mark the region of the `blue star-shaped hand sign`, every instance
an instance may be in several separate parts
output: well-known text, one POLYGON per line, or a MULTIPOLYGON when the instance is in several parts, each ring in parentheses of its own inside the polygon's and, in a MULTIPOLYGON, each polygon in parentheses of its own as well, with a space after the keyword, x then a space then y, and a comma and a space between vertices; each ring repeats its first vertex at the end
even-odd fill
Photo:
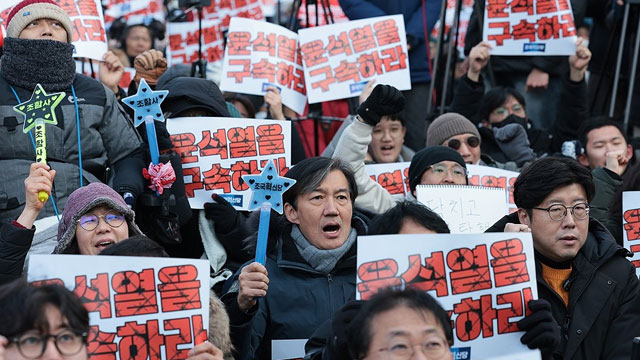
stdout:
POLYGON ((243 175, 242 178, 249 186, 252 191, 252 196, 249 205, 249 210, 260 208, 263 203, 269 203, 276 212, 282 215, 283 207, 282 194, 295 184, 296 180, 284 177, 280 177, 276 171, 275 160, 272 162, 268 162, 260 175, 243 175))
POLYGON ((55 109, 65 96, 65 92, 49 94, 46 93, 40 84, 37 84, 31 97, 29 100, 14 106, 14 110, 25 117, 23 132, 26 133, 30 131, 36 124, 40 120, 46 124, 56 125, 57 121, 55 109))
POLYGON ((142 123, 147 116, 152 116, 154 120, 164 122, 164 117, 160 105, 164 100, 168 94, 168 90, 160 90, 154 91, 149 87, 144 78, 142 78, 139 87, 138 92, 134 95, 127 97, 122 100, 124 104, 128 106, 134 110, 134 125, 137 127, 142 123))

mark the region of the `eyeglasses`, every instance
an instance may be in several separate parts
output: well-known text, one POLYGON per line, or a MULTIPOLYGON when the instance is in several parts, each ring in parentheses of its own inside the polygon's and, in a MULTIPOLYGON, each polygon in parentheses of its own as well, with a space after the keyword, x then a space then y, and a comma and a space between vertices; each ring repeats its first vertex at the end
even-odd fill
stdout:
POLYGON ((467 175, 467 172, 465 168, 459 165, 456 165, 450 168, 446 165, 442 163, 438 163, 430 166, 430 167, 435 175, 442 177, 445 177, 448 172, 450 172, 454 178, 461 179, 466 179, 467 175))
POLYGON ((410 359, 415 353, 415 346, 420 345, 420 349, 424 355, 430 359, 439 359, 444 357, 450 350, 448 344, 443 338, 437 337, 431 337, 421 344, 413 344, 407 341, 401 341, 395 342, 386 348, 379 349, 380 352, 389 352, 392 359, 410 359))
MULTIPOLYGON (((471 136, 464 140, 465 143, 470 147, 475 148, 479 146, 480 144, 480 139, 476 136, 471 136)), ((462 143, 460 140, 456 139, 452 139, 447 142, 447 146, 457 151, 460 147, 461 147, 462 143)))
POLYGON ((79 353, 86 342, 87 334, 86 332, 81 332, 68 330, 56 335, 45 335, 25 334, 21 336, 10 339, 9 342, 17 345, 18 350, 23 357, 30 359, 36 359, 42 357, 46 349, 49 338, 54 338, 54 344, 59 353, 64 356, 70 356, 79 353))
POLYGON ((532 209, 542 210, 547 211, 551 219, 555 221, 562 221, 567 214, 567 210, 571 208, 571 213, 575 220, 580 220, 585 219, 589 214, 589 207, 587 203, 580 203, 570 207, 568 207, 562 204, 556 204, 552 205, 547 208, 541 208, 535 207, 532 209))
POLYGON ((499 116, 503 117, 502 116, 506 117, 507 116, 511 113, 516 113, 516 114, 524 111, 524 109, 522 105, 518 104, 514 104, 511 108, 511 112, 510 110, 504 107, 499 107, 492 111, 493 114, 499 116))
POLYGON ((84 215, 77 221, 84 230, 88 231, 92 231, 97 228, 99 222, 102 218, 107 224, 113 228, 116 228, 120 226, 124 223, 125 218, 123 215, 116 213, 106 213, 108 214, 98 216, 92 214, 84 215))

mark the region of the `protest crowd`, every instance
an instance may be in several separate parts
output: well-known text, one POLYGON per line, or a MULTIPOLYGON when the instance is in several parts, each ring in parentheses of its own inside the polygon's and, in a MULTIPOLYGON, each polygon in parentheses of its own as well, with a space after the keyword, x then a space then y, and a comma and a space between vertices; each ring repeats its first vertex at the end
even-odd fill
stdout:
POLYGON ((638 7, 628 0, 424 0, 420 1, 344 0, 2 0, 0 8, 0 359, 473 359, 640 359, 640 165, 635 147, 640 144, 640 108, 636 89, 638 7))

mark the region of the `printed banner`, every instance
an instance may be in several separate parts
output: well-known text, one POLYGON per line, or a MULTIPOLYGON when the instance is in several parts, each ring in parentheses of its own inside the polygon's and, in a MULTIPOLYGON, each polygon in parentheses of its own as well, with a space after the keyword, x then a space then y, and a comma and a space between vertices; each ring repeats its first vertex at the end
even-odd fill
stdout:
POLYGON ((106 28, 109 29, 114 21, 120 17, 124 17, 129 25, 142 24, 149 24, 153 19, 164 23, 165 16, 163 0, 102 0, 105 8, 104 12, 106 28))
POLYGON ((302 360, 305 355, 305 349, 304 349, 307 339, 295 339, 291 340, 272 340, 272 353, 271 360, 302 360))
POLYGON ((297 50, 298 36, 284 27, 254 20, 239 18, 233 18, 229 27, 228 40, 222 69, 221 90, 258 95, 265 95, 267 86, 276 86, 280 91, 282 103, 299 114, 303 113, 306 103, 306 95, 304 73, 300 60, 300 56, 297 50))
POLYGON ((205 260, 165 258, 65 255, 32 255, 29 264, 28 281, 39 283, 57 283, 65 286, 79 297, 89 313, 91 329, 88 338, 89 359, 137 359, 141 358, 154 360, 167 359, 184 359, 192 347, 206 340, 209 327, 209 263, 205 260))
POLYGON ((291 122, 285 121, 227 118, 196 117, 168 119, 166 125, 176 152, 181 156, 186 193, 192 209, 203 209, 205 202, 211 202, 211 195, 217 192, 238 209, 247 211, 252 194, 248 186, 242 179, 242 175, 259 174, 267 162, 276 160, 279 174, 284 175, 291 166, 291 122))
MULTIPOLYGON (((86 61, 76 60, 76 73, 80 73, 93 78, 99 79, 99 71, 100 61, 91 61, 93 62, 86 61)), ((125 92, 128 91, 128 88, 132 80, 134 79, 136 72, 134 68, 129 68, 125 67, 123 75, 118 84, 125 92)))
MULTIPOLYGON (((264 20, 264 16, 262 10, 262 0, 211 0, 211 5, 203 8, 203 19, 212 20, 220 20, 222 25, 223 30, 226 30, 229 26, 231 18, 245 18, 259 20, 264 20)), ((198 21, 198 16, 197 11, 195 9, 187 13, 189 21, 198 21)))
POLYGON ((402 15, 394 15, 351 21, 338 24, 299 30, 300 47, 303 61, 308 100, 309 104, 358 96, 367 82, 375 78, 377 83, 392 85, 401 90, 406 90, 411 88, 404 22, 402 15))
POLYGON ((630 261, 636 268, 636 274, 640 277, 640 191, 625 191, 623 194, 623 210, 623 241, 624 247, 630 250, 634 254, 630 261))
POLYGON ((485 10, 483 30, 483 40, 489 42, 494 46, 490 55, 571 55, 575 53, 576 31, 570 0, 485 0, 485 10))
MULTIPOLYGON (((73 29, 73 45, 75 46, 74 57, 82 57, 100 60, 107 50, 107 42, 101 0, 54 0, 70 17, 73 29)), ((3 34, 6 34, 6 20, 13 6, 21 1, 14 0, 3 0, 0 6, 0 22, 3 34)))
MULTIPOLYGON (((485 166, 467 164, 468 177, 470 185, 490 187, 498 187, 506 190, 505 196, 509 213, 517 210, 513 198, 513 186, 519 174, 518 172, 511 171, 485 166)), ((376 181, 389 192, 392 196, 403 198, 409 191, 408 171, 410 162, 401 162, 399 163, 371 164, 365 165, 365 169, 372 179, 376 181)))
POLYGON ((389 287, 402 289, 410 287, 429 292, 450 313, 454 335, 453 359, 540 360, 539 350, 530 350, 519 341, 524 332, 519 331, 516 322, 525 316, 526 303, 537 297, 537 289, 533 245, 530 233, 492 233, 474 235, 466 234, 392 235, 364 236, 358 237, 357 264, 357 283, 356 298, 368 299, 380 290, 389 287))
MULTIPOLYGON (((198 22, 189 22, 177 23, 171 22, 167 24, 167 39, 168 37, 167 56, 168 66, 170 67, 176 64, 185 64, 189 65, 199 60, 199 33, 198 22)), ((221 61, 224 50, 224 38, 222 33, 220 20, 204 20, 202 23, 202 58, 210 64, 221 61)))
POLYGON ((467 233, 482 233, 503 217, 508 214, 505 198, 505 189, 479 186, 455 185, 417 185, 416 190, 417 200, 422 203, 440 216, 448 225, 452 234, 467 233))

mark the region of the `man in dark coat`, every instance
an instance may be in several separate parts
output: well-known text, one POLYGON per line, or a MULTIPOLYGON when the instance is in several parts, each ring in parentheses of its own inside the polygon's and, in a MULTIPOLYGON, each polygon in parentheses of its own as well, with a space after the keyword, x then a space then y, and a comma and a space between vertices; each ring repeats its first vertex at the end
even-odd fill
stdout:
POLYGON ((520 340, 532 348, 541 348, 544 359, 630 359, 633 337, 640 335, 640 285, 634 267, 625 257, 630 255, 629 251, 617 245, 608 231, 597 221, 589 218, 589 203, 594 196, 595 188, 590 171, 572 159, 548 157, 534 162, 520 174, 514 186, 514 199, 519 211, 502 219, 487 231, 530 231, 533 237, 539 300, 529 302, 529 309, 534 312, 520 321, 517 325, 528 333, 520 340))
POLYGON ((356 182, 350 168, 341 160, 319 157, 304 160, 287 172, 286 176, 297 181, 283 196, 284 216, 270 226, 266 261, 264 266, 257 262, 248 263, 234 276, 231 287, 223 299, 229 313, 234 346, 239 352, 237 359, 266 359, 271 357, 271 340, 309 338, 314 330, 346 303, 355 299, 356 265, 356 237, 367 232, 367 218, 353 211, 353 203, 357 194, 356 182))

